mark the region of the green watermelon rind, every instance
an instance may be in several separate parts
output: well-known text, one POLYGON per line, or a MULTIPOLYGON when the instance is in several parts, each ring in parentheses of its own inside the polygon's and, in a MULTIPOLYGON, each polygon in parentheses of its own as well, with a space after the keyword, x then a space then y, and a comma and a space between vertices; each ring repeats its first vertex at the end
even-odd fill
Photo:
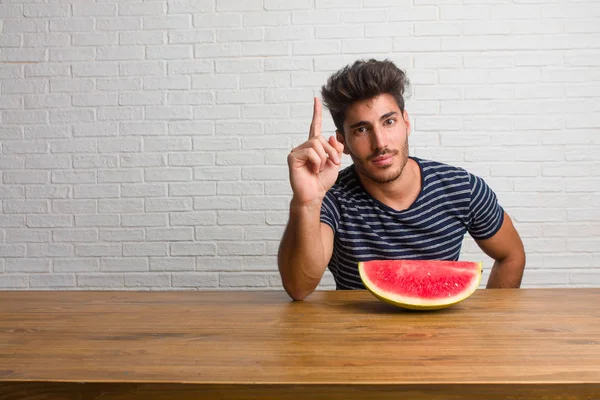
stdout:
POLYGON ((437 300, 426 300, 418 298, 398 295, 393 293, 377 289, 376 284, 369 279, 363 268, 364 262, 359 262, 358 266, 360 277, 368 291, 381 301, 402 308, 414 310, 435 310, 447 308, 463 301, 472 295, 477 289, 481 281, 483 262, 474 262, 479 268, 476 277, 467 288, 457 295, 442 299, 445 301, 437 300))

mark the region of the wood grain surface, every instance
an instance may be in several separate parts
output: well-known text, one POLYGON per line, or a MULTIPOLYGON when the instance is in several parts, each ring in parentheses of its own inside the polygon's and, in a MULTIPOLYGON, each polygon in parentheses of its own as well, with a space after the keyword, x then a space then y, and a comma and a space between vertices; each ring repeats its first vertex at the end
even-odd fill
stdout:
POLYGON ((65 292, 0 291, 0 399, 35 398, 83 399, 88 398, 117 399, 208 398, 254 399, 287 398, 397 398, 401 393, 411 398, 467 399, 488 398, 600 399, 600 288, 556 289, 479 290, 462 303, 444 310, 423 312, 407 311, 382 303, 366 291, 317 291, 302 302, 292 302, 284 292, 65 292))

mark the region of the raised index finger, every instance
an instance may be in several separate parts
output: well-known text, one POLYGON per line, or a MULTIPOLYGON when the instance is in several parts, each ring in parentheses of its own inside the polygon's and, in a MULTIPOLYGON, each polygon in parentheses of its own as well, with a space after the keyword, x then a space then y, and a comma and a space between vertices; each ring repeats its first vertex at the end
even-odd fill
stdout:
POLYGON ((319 136, 321 133, 322 111, 321 103, 319 98, 315 97, 314 100, 313 118, 311 124, 309 134, 309 139, 319 136))

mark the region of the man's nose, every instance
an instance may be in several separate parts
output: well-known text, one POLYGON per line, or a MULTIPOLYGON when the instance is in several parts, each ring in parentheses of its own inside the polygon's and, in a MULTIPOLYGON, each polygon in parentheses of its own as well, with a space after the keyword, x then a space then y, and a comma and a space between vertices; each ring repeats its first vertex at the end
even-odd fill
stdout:
POLYGON ((373 149, 374 150, 382 149, 388 146, 388 139, 387 135, 385 131, 382 127, 377 126, 372 129, 372 134, 371 141, 373 149))

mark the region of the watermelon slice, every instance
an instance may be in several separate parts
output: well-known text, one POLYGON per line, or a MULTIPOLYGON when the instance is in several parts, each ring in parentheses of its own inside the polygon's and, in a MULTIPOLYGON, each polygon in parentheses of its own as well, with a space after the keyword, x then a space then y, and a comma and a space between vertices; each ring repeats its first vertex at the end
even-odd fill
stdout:
POLYGON ((374 261, 360 262, 358 265, 360 276, 366 288, 380 300, 403 308, 419 310, 429 310, 445 308, 462 301, 475 292, 481 280, 482 262, 423 260, 372 260, 374 261))

